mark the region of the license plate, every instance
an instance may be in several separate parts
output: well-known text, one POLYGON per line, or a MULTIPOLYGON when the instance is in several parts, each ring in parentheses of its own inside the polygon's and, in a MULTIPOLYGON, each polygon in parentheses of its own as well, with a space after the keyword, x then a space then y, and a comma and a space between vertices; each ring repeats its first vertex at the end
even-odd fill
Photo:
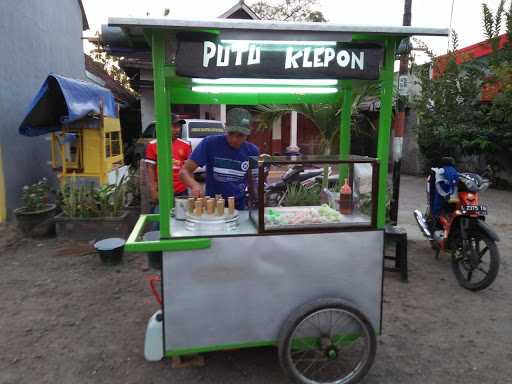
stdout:
POLYGON ((476 213, 480 215, 487 215, 487 207, 482 205, 462 205, 461 210, 464 213, 476 213))

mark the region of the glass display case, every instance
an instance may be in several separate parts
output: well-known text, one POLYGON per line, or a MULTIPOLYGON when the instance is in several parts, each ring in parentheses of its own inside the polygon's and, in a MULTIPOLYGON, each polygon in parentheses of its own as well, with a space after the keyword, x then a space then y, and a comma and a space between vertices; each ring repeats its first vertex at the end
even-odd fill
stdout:
POLYGON ((336 156, 263 156, 249 158, 249 217, 260 233, 287 232, 301 231, 305 232, 351 230, 376 228, 378 173, 378 159, 359 156, 351 156, 346 160, 341 160, 336 156))

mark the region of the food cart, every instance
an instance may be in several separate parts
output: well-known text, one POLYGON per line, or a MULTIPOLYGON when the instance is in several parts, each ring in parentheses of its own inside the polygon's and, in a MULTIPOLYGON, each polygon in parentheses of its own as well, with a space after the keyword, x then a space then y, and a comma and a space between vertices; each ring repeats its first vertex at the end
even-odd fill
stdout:
POLYGON ((396 49, 401 40, 412 35, 448 35, 445 29, 402 27, 348 27, 331 23, 306 23, 242 20, 197 21, 161 19, 111 18, 108 24, 137 45, 146 39, 151 46, 157 123, 160 215, 141 215, 124 248, 136 252, 163 252, 161 279, 161 309, 152 316, 148 324, 145 349, 146 359, 153 360, 220 350, 277 345, 280 363, 288 377, 298 383, 351 383, 360 380, 370 369, 376 352, 376 334, 380 333, 382 321, 383 238, 393 93, 393 73, 396 49), (184 221, 170 216, 174 198, 170 176, 171 158, 169 130, 170 105, 175 104, 222 104, 242 105, 273 104, 336 104, 341 106, 339 156, 256 157, 245 166, 249 179, 249 210, 210 217, 190 206, 184 221), (270 206, 265 194, 265 169, 289 166, 333 168, 341 181, 347 178, 355 194, 353 211, 340 215, 336 202, 316 203, 309 206, 270 206), (377 158, 350 156, 352 81, 378 80, 381 87, 377 158), (363 208, 354 171, 363 163, 372 169, 370 186, 366 192, 370 204, 363 208), (143 241, 145 223, 155 221, 160 224, 160 240, 143 241))

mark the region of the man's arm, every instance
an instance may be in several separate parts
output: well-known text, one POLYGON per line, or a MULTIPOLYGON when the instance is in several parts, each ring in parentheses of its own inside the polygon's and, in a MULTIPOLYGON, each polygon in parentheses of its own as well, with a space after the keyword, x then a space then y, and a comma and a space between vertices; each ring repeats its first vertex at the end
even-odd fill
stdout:
POLYGON ((191 190, 193 197, 197 198, 201 196, 202 192, 201 186, 195 179, 193 175, 194 171, 198 168, 198 164, 194 161, 190 159, 187 159, 184 164, 180 171, 180 178, 182 182, 188 186, 191 190))
POLYGON ((153 141, 148 144, 146 148, 145 159, 147 174, 148 178, 147 178, 149 186, 150 198, 153 203, 158 203, 159 198, 158 193, 157 170, 157 156, 156 141, 153 141))
POLYGON ((156 178, 156 164, 147 162, 146 165, 147 172, 148 176, 150 195, 151 200, 153 203, 157 203, 159 199, 158 192, 158 184, 156 178))

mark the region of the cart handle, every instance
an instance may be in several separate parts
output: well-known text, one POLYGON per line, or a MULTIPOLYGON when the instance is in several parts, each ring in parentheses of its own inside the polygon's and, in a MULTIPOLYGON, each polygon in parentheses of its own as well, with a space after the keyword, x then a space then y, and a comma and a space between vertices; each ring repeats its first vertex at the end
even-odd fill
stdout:
POLYGON ((156 287, 156 283, 159 283, 160 285, 161 280, 160 276, 156 275, 153 275, 148 278, 150 286, 152 293, 155 298, 157 302, 160 306, 162 305, 162 301, 161 296, 156 287))
POLYGON ((146 224, 150 222, 158 222, 160 217, 159 214, 150 214, 146 215, 140 215, 140 216, 124 246, 124 250, 128 252, 148 252, 171 251, 182 251, 211 248, 211 239, 207 238, 185 238, 163 239, 152 241, 143 241, 141 240, 146 224))

